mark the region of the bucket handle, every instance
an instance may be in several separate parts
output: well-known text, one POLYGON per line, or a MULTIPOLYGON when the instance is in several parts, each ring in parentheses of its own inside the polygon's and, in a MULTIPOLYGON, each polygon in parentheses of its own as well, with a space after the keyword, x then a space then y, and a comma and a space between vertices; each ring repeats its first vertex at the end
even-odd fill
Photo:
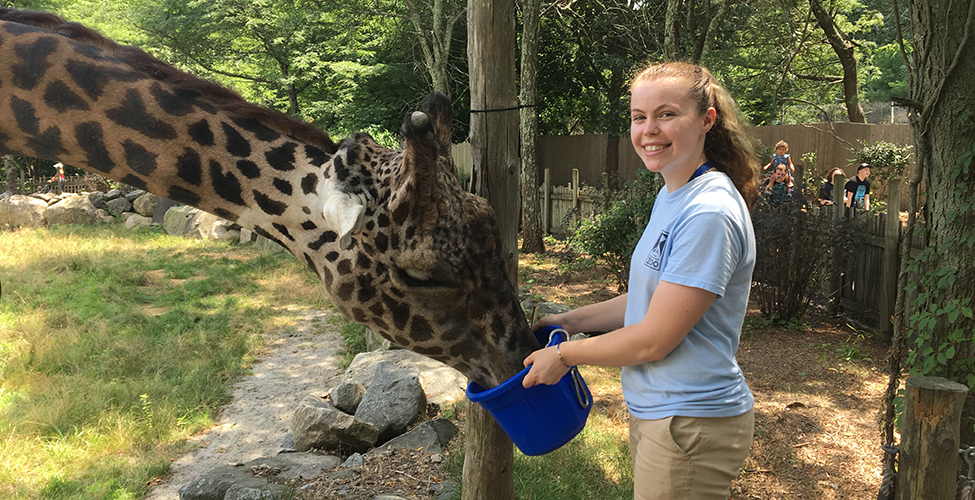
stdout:
MULTIPOLYGON (((589 408, 592 402, 591 398, 585 389, 584 383, 577 366, 572 366, 569 370, 572 379, 574 392, 580 407, 585 408, 589 408)), ((569 336, 566 330, 562 328, 555 328, 550 332, 548 345, 553 345, 552 343, 555 338, 556 334, 561 333, 564 340, 568 340, 569 336)))

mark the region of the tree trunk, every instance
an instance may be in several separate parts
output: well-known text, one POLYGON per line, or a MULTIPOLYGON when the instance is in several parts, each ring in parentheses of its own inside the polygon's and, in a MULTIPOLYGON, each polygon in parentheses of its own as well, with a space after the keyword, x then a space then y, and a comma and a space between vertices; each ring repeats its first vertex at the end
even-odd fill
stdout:
POLYGON ((538 131, 537 82, 537 68, 539 37, 539 21, 541 4, 541 0, 522 0, 523 25, 521 51, 521 84, 520 101, 523 106, 520 111, 521 121, 522 231, 522 253, 543 253, 545 250, 541 217, 541 205, 538 187, 537 140, 538 131))
MULTIPOLYGON (((972 386, 969 380, 973 365, 975 321, 971 316, 975 263, 973 248, 975 241, 975 213, 970 208, 975 199, 975 170, 970 168, 975 145, 975 94, 971 90, 971 82, 975 80, 975 59, 970 55, 975 47, 975 0, 952 3, 941 0, 910 0, 914 42, 911 100, 917 105, 910 118, 915 144, 916 167, 924 170, 927 198, 924 216, 928 233, 927 247, 938 257, 925 263, 916 276, 921 299, 912 310, 928 319, 908 329, 907 345, 914 346, 930 337, 932 351, 918 350, 914 368, 928 375, 935 374, 972 386), (937 368, 933 373, 924 369, 925 361, 937 368)), ((975 412, 969 398, 963 413, 962 442, 975 445, 972 425, 975 412)))
POLYGON ((14 163, 12 155, 3 155, 3 165, 5 170, 6 176, 5 175, 6 190, 15 193, 19 192, 17 178, 17 170, 14 163))
MULTIPOLYGON (((519 133, 517 103, 515 88, 515 37, 514 0, 475 0, 468 4, 468 54, 472 108, 470 134, 474 171, 472 178, 473 192, 487 199, 494 210, 501 230, 502 249, 509 278, 517 282, 517 230, 521 202, 520 198, 518 146, 519 133)), ((514 500, 513 463, 513 445, 508 437, 490 415, 478 405, 471 403, 468 407, 468 424, 462 493, 465 500, 514 500)))
POLYGON ((679 33, 680 25, 679 16, 680 0, 667 0, 665 17, 664 48, 664 59, 670 61, 674 61, 678 60, 680 56, 679 41, 679 33))
POLYGON ((854 46, 837 27, 832 16, 823 7, 821 0, 808 0, 819 25, 823 30, 827 39, 837 55, 843 67, 843 74, 844 100, 846 105, 849 121, 853 123, 866 123, 866 118, 859 100, 857 66, 854 46))

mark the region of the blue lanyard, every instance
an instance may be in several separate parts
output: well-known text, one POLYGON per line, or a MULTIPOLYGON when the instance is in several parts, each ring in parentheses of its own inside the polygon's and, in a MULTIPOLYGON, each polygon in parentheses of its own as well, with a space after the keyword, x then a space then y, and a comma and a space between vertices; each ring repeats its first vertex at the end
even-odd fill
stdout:
POLYGON ((693 181, 693 180, 714 167, 709 161, 707 161, 695 170, 688 181, 689 182, 693 181))

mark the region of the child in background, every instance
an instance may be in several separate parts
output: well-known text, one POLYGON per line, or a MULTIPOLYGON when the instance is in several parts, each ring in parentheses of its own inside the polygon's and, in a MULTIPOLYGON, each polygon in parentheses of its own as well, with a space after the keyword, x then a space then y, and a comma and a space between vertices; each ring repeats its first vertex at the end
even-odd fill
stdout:
POLYGON ((791 155, 788 153, 789 149, 789 145, 783 139, 776 143, 772 161, 763 167, 763 180, 769 178, 777 165, 786 165, 788 169, 787 172, 788 178, 788 186, 793 186, 793 179, 795 175, 795 167, 791 159, 791 155))
POLYGON ((787 172, 787 165, 780 164, 774 167, 774 170, 765 185, 764 194, 768 197, 769 201, 772 205, 778 205, 786 201, 791 195, 791 188, 789 184, 790 177, 787 172))

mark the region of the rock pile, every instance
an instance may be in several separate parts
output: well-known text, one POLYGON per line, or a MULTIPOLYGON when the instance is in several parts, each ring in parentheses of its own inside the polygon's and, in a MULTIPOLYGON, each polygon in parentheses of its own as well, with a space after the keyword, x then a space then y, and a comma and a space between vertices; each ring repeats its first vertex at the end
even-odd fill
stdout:
MULTIPOLYGON (((290 434, 276 456, 216 467, 204 476, 180 488, 180 500, 234 500, 283 498, 294 484, 339 484, 360 473, 364 460, 374 459, 383 460, 387 454, 406 449, 418 460, 442 461, 443 450, 459 430, 451 421, 440 417, 426 420, 430 407, 462 400, 467 379, 456 370, 418 354, 402 350, 386 350, 358 354, 342 379, 327 391, 312 392, 301 401, 290 422, 290 434)), ((431 495, 440 500, 459 498, 456 486, 440 484, 431 495)), ((392 500, 399 497, 382 495, 376 498, 392 500)))

